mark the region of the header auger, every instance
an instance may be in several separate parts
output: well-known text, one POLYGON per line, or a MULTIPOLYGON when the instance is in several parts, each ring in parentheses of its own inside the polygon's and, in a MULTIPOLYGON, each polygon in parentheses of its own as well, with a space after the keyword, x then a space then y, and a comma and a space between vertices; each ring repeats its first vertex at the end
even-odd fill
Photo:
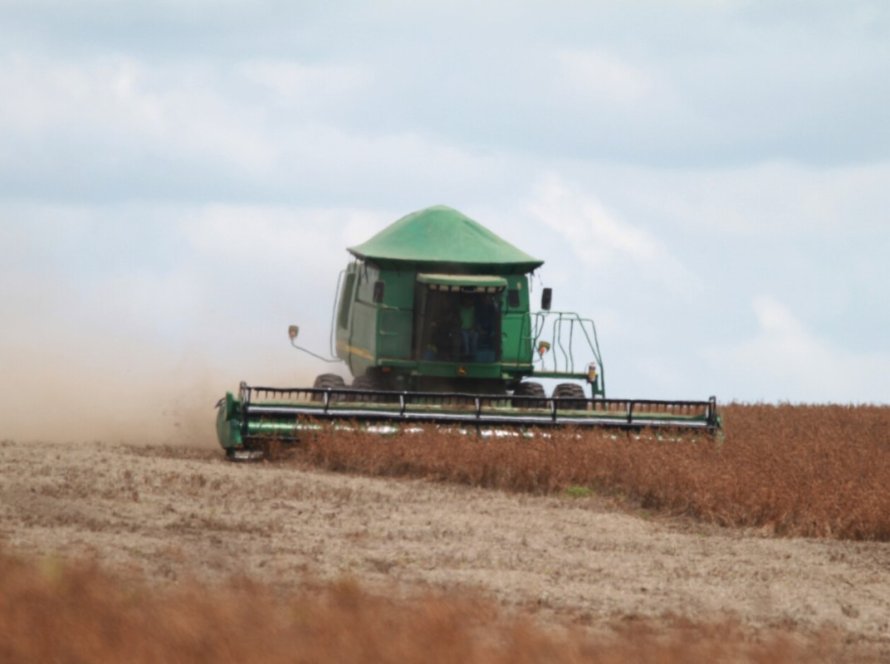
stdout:
MULTIPOLYGON (((594 321, 574 313, 551 311, 552 291, 543 288, 540 311, 530 311, 530 274, 543 264, 457 211, 440 205, 404 216, 365 243, 348 249, 354 259, 339 276, 330 349, 354 377, 350 385, 337 373, 320 374, 311 388, 252 387, 242 383, 237 396, 230 393, 218 404, 217 429, 220 442, 231 458, 257 458, 271 441, 296 442, 307 428, 316 428, 326 422, 351 423, 387 431, 397 427, 452 426, 464 429, 509 430, 559 426, 714 430, 720 427, 714 398, 700 401, 606 400, 603 365, 594 321), (539 379, 560 380, 549 397, 539 379)), ((291 343, 295 342, 299 328, 290 326, 291 343)))

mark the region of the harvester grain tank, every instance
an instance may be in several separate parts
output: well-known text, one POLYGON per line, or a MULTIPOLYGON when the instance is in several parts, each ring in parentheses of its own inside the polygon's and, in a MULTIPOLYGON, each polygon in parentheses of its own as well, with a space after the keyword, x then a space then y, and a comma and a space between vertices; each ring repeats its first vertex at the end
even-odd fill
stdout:
MULTIPOLYGON (((256 457, 270 440, 297 441, 305 427, 328 421, 394 426, 405 423, 472 427, 519 428, 557 426, 670 427, 713 429, 719 425, 715 401, 606 400, 604 371, 594 321, 571 312, 551 311, 552 290, 543 287, 539 311, 532 311, 531 275, 543 264, 456 210, 438 205, 406 215, 364 243, 348 249, 353 259, 339 276, 332 326, 332 351, 353 377, 349 386, 339 373, 319 374, 311 388, 254 387, 242 383, 238 395, 229 394, 219 402, 217 429, 221 443, 231 458, 256 457), (560 380, 548 397, 540 379, 560 380)), ((290 326, 291 343, 296 346, 297 326, 290 326)))

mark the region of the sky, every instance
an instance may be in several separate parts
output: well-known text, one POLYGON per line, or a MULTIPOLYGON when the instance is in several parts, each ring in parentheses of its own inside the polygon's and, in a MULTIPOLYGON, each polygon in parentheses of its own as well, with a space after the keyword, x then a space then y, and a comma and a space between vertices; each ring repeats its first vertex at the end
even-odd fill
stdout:
POLYGON ((287 324, 299 323, 303 345, 325 352, 337 275, 350 259, 344 248, 364 241, 402 215, 437 203, 455 207, 545 263, 534 283, 554 288, 554 307, 592 317, 597 325, 609 396, 732 401, 890 403, 890 122, 890 5, 881 1, 701 0, 597 2, 377 2, 0 0, 0 373, 0 438, 158 436, 207 434, 214 400, 239 382, 305 384, 328 367, 288 346, 287 324))

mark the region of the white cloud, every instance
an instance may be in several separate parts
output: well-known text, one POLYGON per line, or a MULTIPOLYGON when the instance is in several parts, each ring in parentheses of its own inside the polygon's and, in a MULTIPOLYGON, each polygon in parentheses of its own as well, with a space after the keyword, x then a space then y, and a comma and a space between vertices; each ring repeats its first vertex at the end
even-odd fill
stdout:
POLYGON ((163 2, 146 8, 113 0, 5 2, 9 20, 0 22, 0 238, 7 249, 0 276, 3 340, 50 346, 55 324, 84 330, 83 350, 97 357, 108 351, 104 338, 124 337, 110 364, 115 370, 143 348, 161 342, 222 363, 259 367, 258 347, 278 350, 290 315, 324 342, 336 275, 349 258, 345 250, 403 214, 432 203, 453 204, 547 263, 542 275, 558 287, 556 305, 589 313, 602 323, 605 356, 615 383, 672 385, 682 375, 691 388, 746 398, 886 397, 887 266, 890 177, 886 123, 881 122, 888 95, 886 17, 823 7, 725 10, 726 4, 695 0, 674 8, 573 3, 537 10, 499 2, 485 8, 401 3, 387 9, 271 3, 248 5, 163 2), (698 375, 696 351, 712 341, 727 346, 713 357, 713 381, 698 375), (821 355, 834 377, 834 393, 806 372, 821 355), (753 331, 745 342, 732 345, 748 313, 753 331), (778 293, 795 311, 768 297, 748 306, 759 292, 778 293))
POLYGON ((773 237, 837 233, 849 237, 849 233, 883 231, 887 226, 886 210, 890 208, 890 162, 850 164, 828 168, 817 168, 787 161, 770 161, 742 167, 718 170, 708 169, 637 169, 629 175, 637 184, 624 195, 633 198, 653 212, 680 220, 688 227, 725 231, 733 235, 756 236, 766 233, 773 237))
POLYGON ((50 59, 12 55, 0 60, 0 88, 5 91, 5 102, 0 107, 0 141, 29 141, 29 151, 54 151, 58 142, 90 144, 79 146, 84 152, 78 156, 87 163, 106 150, 112 163, 147 151, 162 155, 169 160, 203 158, 245 171, 267 171, 277 154, 274 143, 264 135, 260 114, 254 108, 239 103, 216 89, 218 73, 214 68, 192 64, 174 67, 150 66, 130 57, 117 55, 71 63, 50 59))
MULTIPOLYGON (((194 338, 195 331, 217 330, 212 344, 218 349, 245 344, 285 349, 283 330, 288 323, 297 322, 303 329, 301 336, 306 346, 326 354, 329 338, 329 324, 338 276, 352 258, 345 247, 368 238, 367 230, 375 232, 392 220, 377 213, 359 209, 330 209, 251 205, 209 205, 196 210, 182 221, 181 230, 191 258, 205 272, 204 276, 192 272, 202 282, 203 298, 195 305, 199 313, 193 315, 191 329, 184 330, 194 338)), ((238 349, 241 354, 256 354, 255 350, 238 349)))
POLYGON ((710 348, 704 355, 713 367, 727 374, 728 382, 740 393, 756 399, 825 402, 890 402, 890 384, 886 378, 890 373, 890 352, 859 353, 833 346, 811 330, 785 305, 772 296, 759 296, 752 301, 751 306, 759 328, 753 337, 732 346, 710 348))
POLYGON ((503 187, 504 178, 510 174, 513 165, 499 156, 465 148, 429 135, 410 131, 377 134, 359 132, 335 126, 310 124, 291 128, 285 126, 278 138, 282 143, 282 166, 292 178, 301 181, 323 180, 326 186, 338 192, 349 191, 368 197, 376 196, 381 187, 388 189, 388 198, 418 197, 418 206, 453 200, 455 192, 464 196, 468 192, 489 192, 496 187, 503 187))
POLYGON ((191 246, 202 256, 215 258, 238 268, 250 267, 259 273, 290 272, 335 274, 347 263, 346 245, 368 228, 382 228, 385 222, 381 214, 358 209, 318 209, 255 205, 217 205, 203 206, 192 214, 184 227, 184 232, 191 246))
POLYGON ((241 77, 263 87, 284 104, 301 108, 315 108, 339 104, 356 104, 360 101, 354 98, 368 90, 373 81, 372 73, 368 68, 358 65, 307 64, 295 60, 279 59, 252 59, 239 64, 235 69, 241 77))
POLYGON ((564 237, 576 255, 590 270, 605 271, 631 271, 637 275, 658 282, 672 292, 692 294, 702 288, 697 280, 669 251, 654 235, 621 219, 606 208, 596 196, 569 186, 557 175, 550 175, 541 179, 533 189, 533 197, 526 207, 531 215, 564 237))
POLYGON ((555 56, 558 70, 558 85, 567 96, 588 102, 627 105, 639 103, 655 92, 657 86, 652 78, 640 68, 631 65, 612 55, 600 51, 579 49, 571 50, 564 50, 557 51, 555 56))
POLYGON ((406 128, 359 130, 344 117, 362 114, 361 92, 372 76, 362 65, 306 65, 294 60, 250 60, 232 67, 211 61, 190 61, 174 66, 117 55, 68 62, 40 56, 0 56, 0 88, 6 92, 0 111, 0 175, 50 196, 114 197, 122 195, 154 198, 170 193, 206 201, 207 197, 302 200, 301 191, 339 200, 346 192, 362 205, 388 191, 399 197, 418 195, 418 205, 450 200, 468 188, 487 192, 503 183, 510 164, 501 156, 479 149, 469 149, 427 133, 406 128))

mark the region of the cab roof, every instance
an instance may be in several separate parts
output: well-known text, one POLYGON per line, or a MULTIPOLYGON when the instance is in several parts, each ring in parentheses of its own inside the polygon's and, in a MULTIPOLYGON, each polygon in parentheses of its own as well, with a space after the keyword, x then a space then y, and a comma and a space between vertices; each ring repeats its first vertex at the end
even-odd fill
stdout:
POLYGON ((362 244, 347 249, 358 258, 375 262, 385 266, 387 263, 448 266, 450 272, 461 268, 474 271, 484 269, 496 272, 529 272, 541 266, 544 262, 532 257, 501 238, 477 222, 451 207, 439 205, 423 209, 404 216, 362 244))

